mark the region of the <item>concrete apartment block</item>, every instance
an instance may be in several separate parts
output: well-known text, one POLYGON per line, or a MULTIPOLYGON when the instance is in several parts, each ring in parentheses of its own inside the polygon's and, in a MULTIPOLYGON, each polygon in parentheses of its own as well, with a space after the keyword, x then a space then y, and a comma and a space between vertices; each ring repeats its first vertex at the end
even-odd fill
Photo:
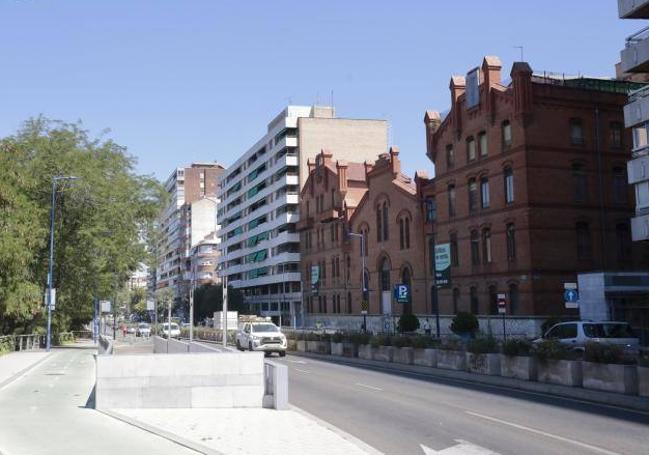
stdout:
POLYGON ((264 392, 264 366, 262 353, 231 353, 191 353, 168 355, 96 356, 96 407, 104 409, 117 408, 181 408, 262 407, 264 392))

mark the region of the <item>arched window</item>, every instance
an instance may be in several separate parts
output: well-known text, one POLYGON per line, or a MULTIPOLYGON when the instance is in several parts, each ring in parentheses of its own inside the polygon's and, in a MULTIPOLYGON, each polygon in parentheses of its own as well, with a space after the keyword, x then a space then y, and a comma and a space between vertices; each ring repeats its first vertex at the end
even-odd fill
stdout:
POLYGON ((587 176, 585 166, 583 163, 573 163, 572 168, 572 172, 574 184, 574 200, 577 202, 586 202, 588 194, 587 176))
POLYGON ((504 179, 504 188, 505 200, 506 204, 510 204, 514 202, 514 176, 512 168, 508 166, 504 168, 504 173, 503 171, 504 179))
POLYGON ((469 137, 468 137, 466 141, 467 149, 467 163, 476 159, 476 144, 475 139, 471 136, 469 137))
POLYGON ((477 288, 473 285, 470 289, 470 299, 471 313, 475 314, 476 316, 479 312, 479 304, 477 288))
POLYGON ((384 258, 381 263, 380 272, 380 285, 382 291, 390 291, 390 266, 388 258, 384 258))
POLYGON ((491 285, 488 287, 489 303, 489 313, 493 315, 498 314, 497 294, 497 290, 495 285, 491 285))
POLYGON ((448 217, 452 217, 456 215, 456 196, 455 185, 453 184, 449 184, 447 189, 448 201, 448 217))
POLYGON ((470 234, 471 250, 471 257, 473 265, 480 265, 480 247, 479 245, 480 241, 479 234, 477 230, 472 230, 470 234))
POLYGON ((504 150, 509 148, 512 144, 512 129, 509 120, 503 121, 501 126, 502 134, 502 147, 504 150))
POLYGON ((400 238, 400 249, 410 249, 410 220, 408 215, 404 215, 399 218, 400 238))
POLYGON ((351 260, 349 255, 347 255, 346 258, 346 279, 347 283, 349 283, 351 278, 351 260))
POLYGON ((347 313, 350 314, 352 313, 352 297, 351 292, 348 291, 347 296, 346 307, 347 305, 347 313))
POLYGON ((509 313, 513 315, 517 314, 519 305, 519 290, 517 284, 513 283, 509 285, 509 313))
POLYGON ((377 242, 381 242, 382 240, 382 208, 380 204, 379 204, 376 209, 376 224, 377 238, 377 242))
POLYGON ((484 228, 482 231, 482 238, 483 246, 482 250, 484 263, 487 264, 492 262, 491 234, 490 228, 484 228))
POLYGON ((387 202, 383 202, 383 234, 383 241, 387 241, 389 237, 389 230, 388 226, 389 222, 388 207, 387 202))
POLYGON ((477 209, 478 201, 478 188, 477 183, 475 178, 471 178, 468 182, 468 201, 469 211, 472 212, 477 209))
POLYGON ((516 246, 515 229, 515 225, 512 223, 508 223, 506 226, 506 240, 507 258, 510 263, 516 259, 516 246))

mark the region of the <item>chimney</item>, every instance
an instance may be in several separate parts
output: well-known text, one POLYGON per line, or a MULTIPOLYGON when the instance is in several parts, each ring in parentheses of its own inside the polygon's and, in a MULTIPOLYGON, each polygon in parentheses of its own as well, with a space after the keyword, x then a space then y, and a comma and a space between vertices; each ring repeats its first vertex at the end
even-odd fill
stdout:
POLYGON ((365 173, 365 181, 367 182, 369 181, 368 176, 368 175, 371 171, 373 167, 372 164, 371 164, 366 161, 364 161, 365 173))
POLYGON ((338 177, 338 183, 339 191, 343 192, 347 192, 347 173, 348 165, 346 161, 342 160, 338 160, 336 164, 337 171, 338 177))
POLYGON ((396 175, 400 173, 400 161, 398 157, 399 153, 399 149, 397 146, 393 145, 392 147, 391 145, 389 152, 390 158, 390 162, 392 173, 396 175))
POLYGON ((501 74, 502 64, 500 60, 497 56, 485 56, 483 60, 482 66, 481 70, 483 74, 483 81, 485 88, 489 88, 495 85, 500 83, 501 79, 501 74))
POLYGON ((532 84, 531 80, 532 74, 532 70, 527 62, 515 62, 512 67, 511 74, 512 82, 514 93, 514 114, 525 114, 531 112, 533 101, 532 84))
POLYGON ((424 119, 426 134, 426 139, 427 155, 434 163, 434 149, 435 145, 434 136, 435 133, 439 128, 441 124, 441 118, 440 114, 436 111, 426 111, 424 119))
POLYGON ((461 120, 462 116, 462 112, 461 106, 459 102, 459 97, 464 94, 466 85, 464 76, 454 75, 456 76, 452 76, 450 83, 451 101, 453 117, 452 117, 456 133, 459 135, 462 129, 461 120))

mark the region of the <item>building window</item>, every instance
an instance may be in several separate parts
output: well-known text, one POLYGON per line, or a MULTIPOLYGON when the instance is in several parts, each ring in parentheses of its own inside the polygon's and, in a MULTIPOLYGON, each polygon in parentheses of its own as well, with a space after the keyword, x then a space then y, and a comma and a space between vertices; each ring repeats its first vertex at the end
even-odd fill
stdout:
POLYGON ((400 248, 402 251, 405 247, 405 232, 404 234, 405 226, 405 219, 400 217, 399 221, 400 233, 400 248))
POLYGON ((436 220, 436 200, 433 198, 426 198, 425 204, 426 206, 426 221, 428 222, 432 222, 436 220))
POLYGON ((389 236, 388 222, 389 218, 388 213, 388 207, 387 202, 384 202, 383 205, 383 240, 386 241, 388 240, 389 236))
POLYGON ((573 163, 572 168, 572 172, 574 184, 574 198, 576 202, 585 202, 587 199, 587 193, 588 189, 586 172, 584 164, 580 163, 573 163))
POLYGON ((347 255, 346 258, 346 279, 347 283, 349 283, 351 278, 351 259, 349 255, 347 255))
POLYGON ((335 189, 332 188, 331 191, 331 208, 334 209, 335 207, 335 189))
POLYGON ((515 261, 516 256, 516 244, 515 231, 515 227, 513 223, 506 224, 506 238, 507 258, 509 262, 515 261))
POLYGON ((491 236, 490 228, 485 228, 482 232, 483 252, 482 250, 483 260, 486 265, 487 264, 492 262, 491 236))
POLYGON ((510 122, 506 119, 502 124, 501 128, 502 132, 502 139, 503 149, 508 149, 512 144, 512 131, 510 122))
POLYGON ((323 296, 323 313, 327 313, 328 312, 327 305, 328 307, 327 295, 323 296))
POLYGON ((335 225, 332 223, 330 226, 330 239, 333 245, 335 238, 335 225))
POLYGON ((453 291, 453 314, 457 314, 460 304, 460 291, 458 288, 454 288, 453 291))
POLYGON ((486 132, 481 132, 478 136, 480 155, 482 157, 486 157, 488 154, 488 147, 487 136, 486 132))
POLYGON ((453 145, 450 144, 446 146, 446 156, 447 168, 453 168, 455 164, 454 150, 453 145))
POLYGON ((380 272, 380 279, 381 291, 390 291, 390 265, 387 259, 385 257, 381 263, 380 272))
POLYGON ((498 314, 497 294, 497 290, 495 285, 491 285, 488 287, 489 309, 489 313, 493 315, 498 314))
POLYGON ((429 257, 430 267, 430 272, 434 277, 435 271, 435 238, 433 234, 428 240, 429 257))
POLYGON ((610 147, 615 148, 621 148, 623 145, 623 131, 624 129, 622 123, 618 122, 612 122, 610 125, 610 147))
POLYGON ((455 267, 459 266, 459 260, 458 243, 457 234, 455 233, 451 233, 450 236, 451 263, 451 265, 455 267))
POLYGON ((577 257, 580 259, 590 259, 592 254, 591 235, 588 223, 583 222, 579 222, 576 224, 577 246, 577 257))
POLYGON ((351 292, 348 292, 347 295, 347 299, 346 303, 347 309, 347 313, 350 314, 352 313, 352 297, 351 292))
POLYGON ((517 284, 509 284, 509 313, 513 315, 517 314, 518 312, 520 298, 519 295, 519 289, 517 284))
POLYGON ((649 144, 648 133, 648 128, 647 130, 648 125, 646 123, 642 125, 632 128, 633 150, 636 152, 644 148, 649 144))
POLYGON ((471 250, 471 259, 473 265, 480 265, 480 241, 479 234, 477 230, 472 230, 470 234, 471 250))
POLYGON ((381 213, 382 209, 380 204, 379 204, 376 209, 376 224, 377 238, 377 242, 381 242, 382 240, 382 215, 381 213))
POLYGON ((406 249, 409 249, 410 247, 410 218, 406 218, 405 221, 405 239, 406 249))
POLYGON ((620 223, 616 225, 617 254, 619 263, 621 267, 632 265, 628 263, 631 259, 631 238, 628 224, 624 223, 620 223))
POLYGON ((583 127, 581 119, 575 118, 570 119, 570 138, 571 144, 576 145, 584 145, 584 140, 583 127))
POLYGON ((471 178, 468 182, 468 199, 469 211, 472 212, 477 209, 478 199, 478 190, 477 183, 475 178, 471 178))
POLYGON ((307 217, 310 213, 310 202, 308 199, 306 202, 306 211, 307 217))
POLYGON ((335 259, 333 256, 331 259, 331 270, 332 278, 336 278, 336 272, 335 259))
POLYGON ((466 142, 467 146, 467 161, 472 161, 476 159, 476 143, 473 137, 472 136, 468 138, 466 142))
POLYGON ((511 167, 506 167, 504 170, 504 186, 505 200, 506 204, 510 204, 514 202, 514 178, 513 171, 511 167))
POLYGON ((449 186, 448 184, 448 213, 449 217, 452 217, 456 215, 456 195, 455 186, 454 184, 450 184, 449 186))
POLYGON ((628 187, 626 171, 623 167, 614 167, 613 170, 613 199, 616 204, 623 204, 627 203, 628 187))
POLYGON ((480 181, 481 203, 481 208, 485 209, 489 207, 490 203, 489 190, 489 185, 488 178, 486 177, 482 177, 480 181))
POLYGON ((471 313, 478 315, 479 311, 479 302, 477 289, 474 285, 470 289, 470 301, 471 313))

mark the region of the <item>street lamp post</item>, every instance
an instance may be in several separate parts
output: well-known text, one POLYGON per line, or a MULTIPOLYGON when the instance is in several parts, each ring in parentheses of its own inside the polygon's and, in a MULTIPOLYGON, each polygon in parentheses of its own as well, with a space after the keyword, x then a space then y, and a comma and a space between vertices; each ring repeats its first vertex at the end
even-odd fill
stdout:
MULTIPOLYGON (((365 265, 365 236, 362 234, 352 232, 348 232, 349 237, 359 237, 361 240, 361 247, 362 269, 361 279, 362 301, 366 298, 365 297, 367 291, 366 287, 365 272, 366 274, 365 265)), ((365 332, 367 331, 366 320, 367 311, 362 309, 363 317, 363 331, 365 332)))
POLYGON ((54 256, 54 230, 55 218, 56 196, 57 181, 75 180, 79 177, 71 176, 52 176, 52 183, 51 205, 50 218, 50 231, 49 254, 49 260, 47 278, 47 311, 48 315, 47 324, 46 350, 49 352, 51 348, 51 329, 52 307, 55 304, 53 296, 53 278, 54 256))
POLYGON ((191 345, 193 341, 193 334, 194 312, 194 301, 195 279, 195 262, 192 256, 191 271, 191 277, 189 295, 189 324, 190 322, 189 331, 189 342, 188 351, 191 351, 191 345))

